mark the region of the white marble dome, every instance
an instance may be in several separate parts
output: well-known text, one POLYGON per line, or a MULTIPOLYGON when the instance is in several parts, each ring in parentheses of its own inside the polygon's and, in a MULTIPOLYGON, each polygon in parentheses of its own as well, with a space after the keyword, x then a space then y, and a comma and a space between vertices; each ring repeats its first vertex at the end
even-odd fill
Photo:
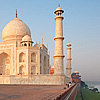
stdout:
POLYGON ((22 37, 26 35, 32 36, 31 35, 31 33, 29 28, 23 21, 16 17, 17 18, 15 18, 8 23, 4 28, 2 34, 3 41, 9 41, 13 40, 17 38, 18 40, 22 40, 22 37))
POLYGON ((22 39, 22 42, 27 41, 32 41, 31 37, 29 35, 25 35, 22 39))

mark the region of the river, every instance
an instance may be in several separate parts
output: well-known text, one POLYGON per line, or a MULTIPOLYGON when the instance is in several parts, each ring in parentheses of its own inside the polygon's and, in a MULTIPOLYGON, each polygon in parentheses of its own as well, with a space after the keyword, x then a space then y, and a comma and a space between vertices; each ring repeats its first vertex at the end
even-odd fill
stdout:
POLYGON ((85 83, 87 84, 89 88, 98 88, 99 93, 100 91, 100 81, 86 81, 85 83))

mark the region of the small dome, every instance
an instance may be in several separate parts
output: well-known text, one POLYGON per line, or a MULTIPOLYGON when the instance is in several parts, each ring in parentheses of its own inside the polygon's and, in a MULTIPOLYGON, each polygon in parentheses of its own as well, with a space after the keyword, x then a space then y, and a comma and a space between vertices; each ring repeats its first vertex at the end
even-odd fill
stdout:
POLYGON ((40 45, 36 43, 34 46, 35 47, 40 47, 40 45))
POLYGON ((64 12, 60 6, 59 6, 54 13, 59 12, 57 11, 61 11, 63 13, 64 12))
POLYGON ((8 23, 4 28, 2 34, 3 41, 11 41, 16 39, 16 37, 18 41, 19 39, 21 42, 21 40, 24 35, 28 35, 31 36, 31 33, 29 28, 23 21, 16 17, 17 18, 15 18, 8 23))
POLYGON ((25 41, 32 41, 31 37, 28 35, 26 35, 22 38, 22 42, 25 41))
POLYGON ((54 66, 51 67, 54 69, 54 66))
POLYGON ((77 71, 75 71, 75 74, 79 74, 79 72, 77 71))
POLYGON ((60 7, 59 6, 56 10, 56 11, 61 10, 63 9, 60 7))
POLYGON ((68 47, 72 45, 70 44, 69 42, 67 45, 68 47))

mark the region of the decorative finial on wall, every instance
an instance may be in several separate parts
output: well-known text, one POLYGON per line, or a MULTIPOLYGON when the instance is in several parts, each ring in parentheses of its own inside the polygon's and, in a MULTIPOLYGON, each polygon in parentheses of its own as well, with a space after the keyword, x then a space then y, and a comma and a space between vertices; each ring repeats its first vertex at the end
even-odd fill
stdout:
POLYGON ((47 50, 48 48, 48 43, 47 45, 47 50))
POLYGON ((41 41, 43 45, 43 37, 41 40, 41 41))
POLYGON ((49 52, 49 57, 50 55, 50 50, 49 52))
POLYGON ((16 19, 17 17, 17 8, 16 10, 16 19))

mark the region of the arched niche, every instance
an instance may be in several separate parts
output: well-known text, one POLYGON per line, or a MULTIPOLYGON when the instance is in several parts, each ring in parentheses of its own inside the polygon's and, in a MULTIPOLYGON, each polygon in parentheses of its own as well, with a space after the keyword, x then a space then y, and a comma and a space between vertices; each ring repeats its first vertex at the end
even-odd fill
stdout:
POLYGON ((10 75, 10 69, 6 69, 6 75, 10 75))
MULTIPOLYGON (((11 56, 8 54, 4 52, 0 54, 0 75, 6 75, 7 69, 9 68, 10 69, 11 60, 11 56)), ((10 70, 7 74, 9 73, 10 75, 10 70)))
POLYGON ((40 66, 40 74, 42 74, 42 66, 40 66))
POLYGON ((33 52, 31 55, 31 62, 36 62, 36 53, 33 52))
POLYGON ((37 74, 36 73, 36 66, 34 65, 32 66, 31 67, 31 75, 37 74))
POLYGON ((50 68, 49 62, 49 58, 48 61, 48 74, 49 72, 49 66, 50 68))
POLYGON ((23 52, 19 54, 19 62, 25 62, 26 54, 25 56, 25 52, 24 54, 23 52))
POLYGON ((46 56, 44 56, 44 74, 46 74, 46 73, 47 61, 46 56))
POLYGON ((49 58, 48 60, 48 68, 49 66, 49 58))
POLYGON ((24 42, 24 46, 27 46, 26 42, 25 44, 24 42))
POLYGON ((24 70, 24 66, 22 64, 19 68, 19 75, 24 75, 25 74, 24 70))

